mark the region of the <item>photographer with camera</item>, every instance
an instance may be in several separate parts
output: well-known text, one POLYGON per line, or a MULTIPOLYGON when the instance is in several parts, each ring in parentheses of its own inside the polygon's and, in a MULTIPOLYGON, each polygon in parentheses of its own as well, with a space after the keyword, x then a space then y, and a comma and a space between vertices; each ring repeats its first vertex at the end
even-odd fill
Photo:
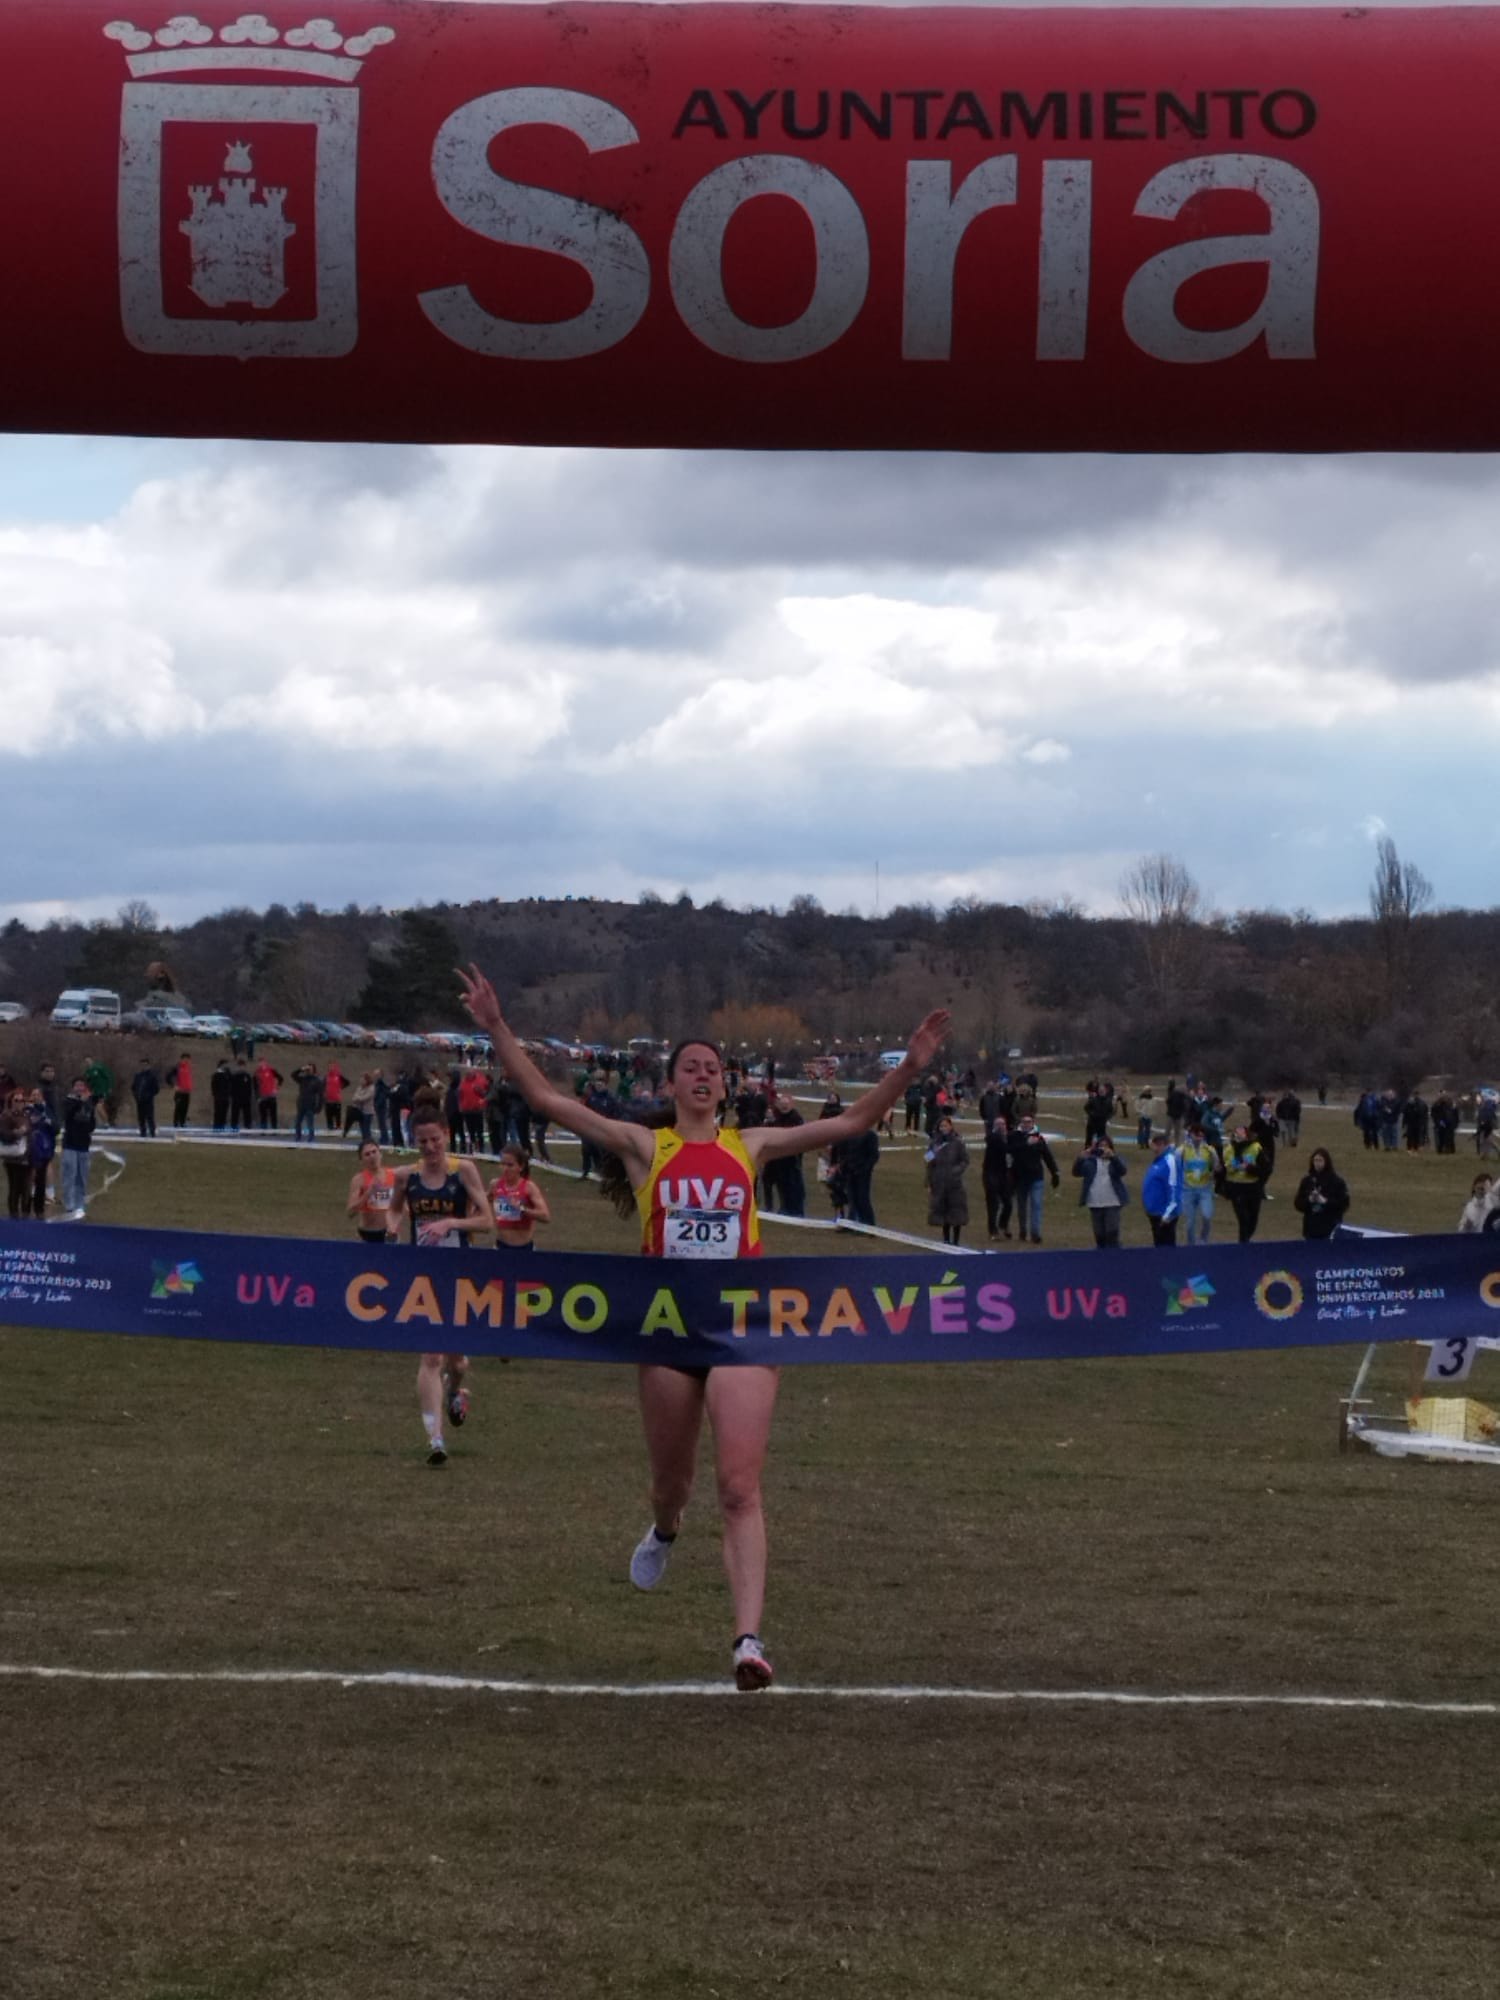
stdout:
POLYGON ((1089 1211, 1096 1248, 1119 1247, 1121 1214, 1129 1199, 1125 1165, 1116 1154, 1113 1142, 1106 1132, 1093 1137, 1074 1161, 1073 1174, 1081 1179, 1080 1204, 1089 1211))

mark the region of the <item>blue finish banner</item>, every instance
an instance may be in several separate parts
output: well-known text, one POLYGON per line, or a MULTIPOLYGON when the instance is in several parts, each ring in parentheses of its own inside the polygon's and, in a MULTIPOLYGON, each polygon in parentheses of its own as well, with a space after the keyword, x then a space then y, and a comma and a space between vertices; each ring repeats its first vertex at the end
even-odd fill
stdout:
POLYGON ((1453 1337, 1499 1330, 1500 1239, 1461 1235, 1115 1251, 1012 1252, 947 1260, 932 1255, 773 1257, 735 1262, 463 1250, 97 1226, 13 1223, 0 1236, 0 1323, 53 1329, 277 1344, 674 1365, 937 1362, 1159 1354, 1453 1337))

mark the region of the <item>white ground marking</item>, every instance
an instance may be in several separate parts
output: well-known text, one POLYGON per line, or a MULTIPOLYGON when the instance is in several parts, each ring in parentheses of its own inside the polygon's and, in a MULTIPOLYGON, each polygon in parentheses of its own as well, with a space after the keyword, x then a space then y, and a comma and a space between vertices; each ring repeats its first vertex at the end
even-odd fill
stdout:
MULTIPOLYGON (((1175 1692, 1093 1689, 991 1689, 921 1685, 863 1686, 778 1684, 766 1692, 781 1698, 890 1702, 960 1702, 1019 1705, 1083 1705, 1134 1708, 1256 1708, 1403 1713, 1486 1718, 1500 1717, 1500 1701, 1443 1701, 1313 1693, 1175 1692)), ((513 1680, 403 1671, 373 1673, 307 1669, 213 1670, 107 1669, 0 1663, 0 1678, 111 1683, 284 1686, 324 1685, 341 1688, 389 1688, 414 1691, 611 1699, 720 1697, 737 1693, 730 1681, 623 1684, 513 1680)))

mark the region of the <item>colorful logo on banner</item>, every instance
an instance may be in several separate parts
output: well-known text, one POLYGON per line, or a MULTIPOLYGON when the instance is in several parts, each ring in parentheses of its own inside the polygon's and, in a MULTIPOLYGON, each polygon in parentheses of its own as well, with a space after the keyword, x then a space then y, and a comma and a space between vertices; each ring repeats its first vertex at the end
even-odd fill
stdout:
POLYGON ((190 1297, 204 1280, 196 1262, 190 1260, 171 1264, 153 1260, 152 1268, 153 1278, 150 1295, 153 1299, 190 1297))
POLYGON ((1195 1310, 1207 1308, 1215 1295, 1215 1288, 1205 1275, 1200 1274, 1184 1280, 1173 1278, 1163 1279, 1162 1284, 1167 1295, 1166 1316, 1173 1317, 1195 1310))
POLYGON ((1304 1301, 1304 1290, 1299 1278, 1285 1268, 1264 1273, 1255 1288, 1254 1297, 1257 1309, 1265 1318, 1275 1321, 1289 1320, 1300 1311, 1304 1301))
POLYGON ((110 22, 103 33, 123 46, 132 80, 123 90, 118 214, 122 321, 131 345, 150 354, 337 357, 350 353, 358 336, 356 198, 359 75, 364 56, 395 37, 384 25, 347 39, 325 18, 282 32, 254 13, 216 30, 185 14, 150 34, 126 21, 110 22), (203 75, 239 75, 237 82, 201 82, 203 75))

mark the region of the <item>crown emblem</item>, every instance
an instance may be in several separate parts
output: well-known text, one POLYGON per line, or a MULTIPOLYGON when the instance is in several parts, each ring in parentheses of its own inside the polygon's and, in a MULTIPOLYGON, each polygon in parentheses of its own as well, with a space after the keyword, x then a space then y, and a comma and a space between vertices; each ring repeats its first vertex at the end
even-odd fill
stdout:
POLYGON ((358 34, 343 36, 330 18, 316 18, 282 32, 262 14, 246 14, 216 30, 189 14, 178 14, 153 33, 122 19, 106 23, 102 33, 125 49, 131 74, 137 77, 195 70, 298 71, 351 83, 358 75, 365 56, 396 38, 393 28, 381 24, 358 34))

